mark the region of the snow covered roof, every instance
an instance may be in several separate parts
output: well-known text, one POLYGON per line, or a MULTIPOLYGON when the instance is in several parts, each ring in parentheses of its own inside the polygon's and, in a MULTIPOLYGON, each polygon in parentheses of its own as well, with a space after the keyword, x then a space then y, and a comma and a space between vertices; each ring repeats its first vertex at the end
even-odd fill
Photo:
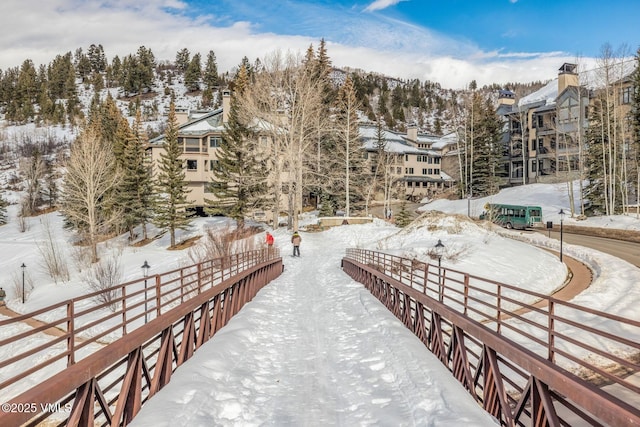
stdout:
MULTIPOLYGON (((606 80, 605 73, 603 68, 597 68, 580 73, 579 76, 580 84, 591 90, 596 90, 605 87, 606 80)), ((630 59, 611 66, 609 73, 609 82, 617 82, 623 80, 632 75, 636 68, 636 60, 630 59)))
MULTIPOLYGON (((222 132, 224 129, 222 118, 222 108, 221 108, 208 112, 200 112, 191 113, 189 121, 179 126, 179 134, 184 135, 189 135, 200 136, 215 131, 222 132)), ((150 139, 150 144, 160 144, 164 139, 164 135, 161 135, 151 140, 150 139)))
MULTIPOLYGON (((442 137, 433 135, 423 134, 418 135, 417 140, 413 143, 431 144, 431 149, 418 148, 411 144, 406 134, 393 131, 387 129, 383 129, 383 136, 386 143, 385 148, 386 152, 402 154, 427 154, 433 156, 437 156, 441 155, 440 151, 447 145, 458 142, 456 133, 446 135, 442 137)), ((359 130, 359 134, 364 144, 365 149, 372 151, 376 149, 377 139, 377 126, 369 124, 361 124, 359 130)))
POLYGON ((555 104, 555 100, 558 95, 558 78, 552 80, 540 89, 526 96, 521 98, 518 102, 518 107, 523 107, 528 106, 532 104, 540 103, 543 105, 548 105, 555 104))
MULTIPOLYGON (((558 78, 555 78, 540 89, 518 100, 518 107, 529 107, 533 104, 539 103, 541 105, 554 105, 558 96, 558 78)), ((578 75, 578 80, 580 85, 592 90, 600 89, 606 86, 606 80, 603 68, 598 68, 581 72, 578 75)), ((611 66, 609 70, 609 83, 617 82, 625 79, 632 75, 636 67, 636 62, 633 60, 627 60, 611 66)))

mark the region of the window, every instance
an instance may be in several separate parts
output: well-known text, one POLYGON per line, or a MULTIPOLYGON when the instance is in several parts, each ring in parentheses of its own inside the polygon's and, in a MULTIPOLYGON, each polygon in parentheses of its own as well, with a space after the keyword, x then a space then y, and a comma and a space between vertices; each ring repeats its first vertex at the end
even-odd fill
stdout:
POLYGON ((187 170, 192 171, 198 170, 197 169, 197 160, 186 160, 187 170))
POLYGON ((218 137, 209 137, 209 147, 212 148, 216 148, 220 146, 220 138, 218 137))
POLYGON ((401 169, 402 171, 401 167, 397 167, 396 169, 396 173, 399 174, 401 174, 401 169))
POLYGON ((531 171, 533 172, 537 172, 537 162, 533 161, 531 167, 532 165, 532 167, 531 171))
POLYGON ((439 169, 434 169, 434 175, 440 175, 440 169, 438 168, 439 169))
POLYGON ((626 87, 621 89, 621 104, 630 104, 631 102, 631 96, 632 94, 631 87, 626 87))
POLYGON ((414 173, 414 169, 412 168, 406 168, 405 171, 406 174, 412 174, 414 173))
POLYGON ((544 126, 544 122, 543 117, 542 115, 538 115, 537 118, 537 127, 539 128, 543 128, 544 126))
POLYGON ((196 138, 185 138, 185 152, 199 152, 200 150, 200 139, 196 138))
POLYGON ((413 183, 410 181, 407 182, 407 187, 413 187, 413 183))
POLYGON ((441 159, 438 157, 439 158, 434 158, 434 164, 439 164, 441 163, 441 159))
POLYGON ((219 166, 219 161, 217 160, 209 160, 209 170, 212 171, 217 170, 219 166))
POLYGON ((429 174, 428 173, 428 170, 425 168, 422 169, 422 174, 425 175, 429 174))

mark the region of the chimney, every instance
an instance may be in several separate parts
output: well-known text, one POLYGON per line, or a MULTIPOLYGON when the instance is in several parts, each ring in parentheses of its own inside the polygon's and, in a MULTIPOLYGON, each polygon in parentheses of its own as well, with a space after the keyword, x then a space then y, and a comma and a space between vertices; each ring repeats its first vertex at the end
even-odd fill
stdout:
POLYGON ((410 124, 407 128, 407 138, 414 143, 417 142, 418 136, 418 129, 415 123, 414 124, 410 124))
POLYGON ((515 94, 511 91, 504 89, 506 90, 501 90, 499 91, 498 104, 501 105, 505 105, 510 106, 514 104, 515 102, 515 94))
POLYGON ((176 113, 175 111, 177 121, 179 126, 188 122, 189 118, 189 114, 188 110, 184 109, 177 110, 176 108, 176 113))
POLYGON ((223 120, 223 124, 226 124, 228 122, 228 118, 230 110, 231 94, 230 90, 223 90, 222 94, 222 98, 223 120))
POLYGON ((559 68, 558 81, 558 95, 560 95, 568 86, 579 87, 578 81, 577 64, 565 63, 559 68))

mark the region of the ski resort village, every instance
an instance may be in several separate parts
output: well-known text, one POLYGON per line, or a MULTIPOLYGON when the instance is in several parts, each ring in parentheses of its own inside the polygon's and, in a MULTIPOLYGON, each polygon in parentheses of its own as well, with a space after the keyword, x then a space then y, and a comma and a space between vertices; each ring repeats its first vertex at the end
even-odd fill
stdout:
POLYGON ((640 426, 640 50, 606 42, 606 32, 621 38, 639 6, 613 0, 606 11, 591 0, 560 5, 532 5, 522 0, 461 10, 448 4, 427 6, 414 0, 256 3, 248 0, 209 3, 190 0, 133 5, 128 2, 68 2, 36 8, 8 0, 18 29, 4 18, 7 33, 0 70, 0 426, 591 426, 640 426), (548 27, 576 31, 575 45, 530 32, 511 23, 541 12, 548 27), (618 29, 603 27, 601 40, 572 21, 614 20, 612 13, 622 20, 618 29), (499 33, 485 23, 496 20, 504 26, 499 33), (585 49, 584 56, 564 52, 585 49))

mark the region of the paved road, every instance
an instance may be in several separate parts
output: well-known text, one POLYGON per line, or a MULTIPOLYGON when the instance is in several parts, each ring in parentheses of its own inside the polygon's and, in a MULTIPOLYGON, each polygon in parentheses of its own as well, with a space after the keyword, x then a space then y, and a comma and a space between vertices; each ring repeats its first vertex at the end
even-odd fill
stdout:
MULTIPOLYGON (((566 233, 563 233, 563 242, 570 244, 583 246, 595 249, 612 255, 622 259, 636 266, 640 267, 640 244, 605 238, 566 233)), ((560 233, 552 231, 550 236, 556 239, 560 239, 560 233)), ((543 232, 548 235, 548 231, 543 232)))

